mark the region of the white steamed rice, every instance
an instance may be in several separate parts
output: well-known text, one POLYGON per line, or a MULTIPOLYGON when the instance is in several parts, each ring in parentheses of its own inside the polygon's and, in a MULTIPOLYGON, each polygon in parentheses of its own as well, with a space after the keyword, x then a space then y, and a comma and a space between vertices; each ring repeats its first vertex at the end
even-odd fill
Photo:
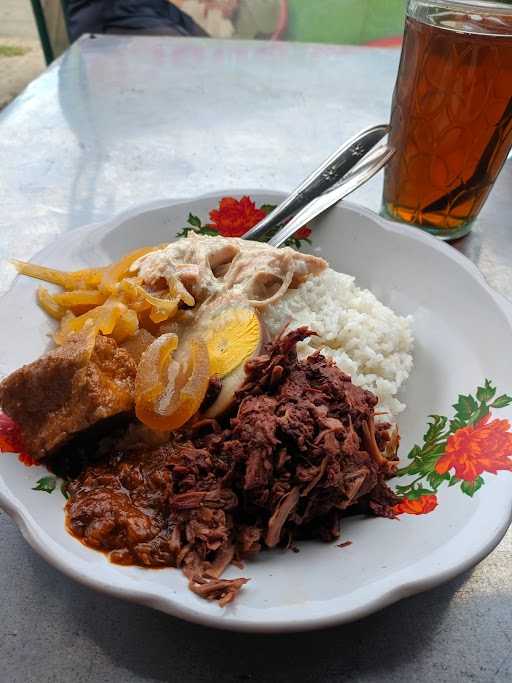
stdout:
POLYGON ((298 347, 300 357, 304 357, 318 350, 335 361, 341 370, 350 375, 354 384, 374 392, 379 398, 378 410, 388 413, 387 418, 394 417, 406 407, 397 398, 398 391, 407 379, 413 364, 412 355, 413 339, 411 331, 411 318, 399 316, 379 301, 370 291, 359 289, 354 283, 354 277, 328 269, 318 276, 310 278, 297 289, 291 290, 281 299, 264 312, 263 318, 271 334, 278 333, 286 320, 290 320, 289 330, 305 325, 319 334, 300 343, 298 347))

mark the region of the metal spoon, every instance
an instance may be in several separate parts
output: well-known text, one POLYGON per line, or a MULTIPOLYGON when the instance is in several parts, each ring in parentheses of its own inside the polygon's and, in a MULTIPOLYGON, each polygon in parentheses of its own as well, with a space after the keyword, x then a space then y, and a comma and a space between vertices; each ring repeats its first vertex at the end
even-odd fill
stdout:
POLYGON ((389 125, 378 125, 360 132, 341 146, 276 208, 254 227, 244 234, 243 239, 255 239, 271 229, 278 227, 302 209, 314 199, 329 189, 349 172, 389 131, 389 125))
POLYGON ((387 145, 381 145, 372 151, 348 174, 333 188, 314 199, 300 211, 275 235, 268 241, 269 245, 276 247, 280 246, 299 229, 365 183, 384 167, 393 155, 395 150, 387 145))

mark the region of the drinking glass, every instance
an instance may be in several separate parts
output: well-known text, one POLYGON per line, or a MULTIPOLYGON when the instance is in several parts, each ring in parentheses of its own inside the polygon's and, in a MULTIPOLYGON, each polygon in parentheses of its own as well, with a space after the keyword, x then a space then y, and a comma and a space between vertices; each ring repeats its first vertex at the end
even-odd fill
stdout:
POLYGON ((512 146, 512 6, 502 2, 454 0, 409 0, 400 65, 392 103, 390 143, 398 150, 386 169, 383 199, 383 213, 391 218, 418 226, 443 239, 453 239, 466 234, 480 211, 512 146))

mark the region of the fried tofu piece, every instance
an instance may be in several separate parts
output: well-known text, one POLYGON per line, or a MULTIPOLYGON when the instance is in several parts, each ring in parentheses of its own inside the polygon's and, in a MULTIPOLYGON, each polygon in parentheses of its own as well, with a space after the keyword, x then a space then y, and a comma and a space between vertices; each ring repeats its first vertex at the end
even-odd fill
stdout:
POLYGON ((50 454, 76 434, 105 419, 133 409, 136 368, 135 362, 126 351, 118 347, 114 340, 100 335, 96 339, 93 350, 78 336, 34 362, 15 371, 0 384, 0 405, 3 411, 17 423, 21 430, 26 451, 35 458, 40 459, 50 454))

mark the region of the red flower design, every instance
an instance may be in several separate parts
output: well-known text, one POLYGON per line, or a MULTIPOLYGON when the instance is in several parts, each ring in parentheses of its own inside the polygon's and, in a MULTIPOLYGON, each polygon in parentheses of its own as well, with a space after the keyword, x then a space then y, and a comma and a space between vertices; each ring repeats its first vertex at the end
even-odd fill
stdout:
POLYGON ((27 453, 23 452, 22 452, 18 454, 18 459, 20 462, 28 467, 30 467, 38 464, 37 460, 35 460, 32 456, 27 453))
POLYGON ((255 225, 266 216, 265 211, 258 209, 253 201, 248 196, 244 196, 239 201, 231 197, 223 197, 217 210, 212 210, 209 215, 212 222, 212 227, 219 232, 220 235, 227 237, 240 237, 247 231, 255 225))
POLYGON ((24 448, 22 440, 20 428, 18 426, 13 420, 3 413, 0 412, 0 452, 9 452, 18 453, 19 460, 26 465, 31 466, 37 463, 31 456, 24 452, 24 448))
POLYGON ((490 421, 491 415, 490 413, 475 424, 461 428, 448 438, 444 453, 437 462, 435 469, 437 473, 443 474, 454 468, 456 477, 465 481, 473 481, 482 473, 486 471, 495 474, 500 470, 512 470, 512 433, 510 433, 510 421, 503 419, 497 419, 490 421))
POLYGON ((9 417, 3 413, 0 413, 0 450, 4 452, 18 452, 22 450, 21 433, 17 424, 9 417))
POLYGON ((427 514, 433 511, 437 507, 438 503, 436 495, 430 494, 426 494, 415 499, 403 498, 398 504, 394 506, 393 510, 397 515, 402 514, 411 514, 416 515, 427 514))
POLYGON ((308 239, 311 234, 311 229, 305 226, 298 230, 294 235, 295 238, 300 239, 308 239))

